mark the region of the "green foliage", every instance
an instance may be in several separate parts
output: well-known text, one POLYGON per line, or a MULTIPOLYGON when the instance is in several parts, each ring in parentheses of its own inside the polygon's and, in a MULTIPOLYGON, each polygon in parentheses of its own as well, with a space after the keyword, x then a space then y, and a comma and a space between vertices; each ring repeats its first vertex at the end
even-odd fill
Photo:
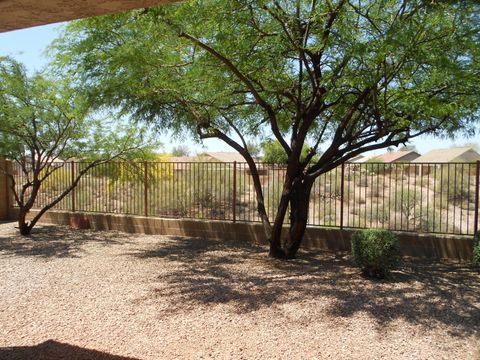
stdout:
POLYGON ((185 145, 177 145, 179 146, 174 146, 172 150, 172 155, 178 157, 185 156, 189 156, 190 154, 190 149, 185 145))
POLYGON ((263 143, 263 161, 267 163, 278 164, 286 164, 288 161, 288 157, 281 145, 277 142, 271 140, 263 143))
POLYGON ((399 264, 401 258, 398 238, 389 231, 381 229, 368 229, 355 232, 352 236, 352 251, 353 257, 356 263, 367 276, 383 278, 389 275, 390 271, 396 268, 399 264))
POLYGON ((367 160, 364 165, 366 170, 369 174, 377 175, 378 174, 384 174, 391 169, 392 164, 385 164, 383 160, 382 159, 377 157, 378 158, 372 158, 367 160))
MULTIPOLYGON (((288 157, 280 143, 278 141, 270 140, 262 143, 263 151, 263 161, 267 163, 276 164, 288 164, 288 157)), ((304 160, 306 158, 309 152, 309 146, 305 144, 302 149, 300 160, 304 160)), ((318 155, 312 159, 313 162, 316 159, 318 159, 318 155)))
POLYGON ((256 142, 252 141, 248 141, 246 144, 249 152, 252 156, 254 159, 259 157, 261 153, 262 149, 260 145, 256 142))
POLYGON ((475 266, 480 267, 480 242, 477 235, 475 238, 473 250, 473 262, 475 266))
POLYGON ((394 209, 402 214, 403 221, 410 222, 415 221, 414 216, 417 212, 417 209, 420 204, 421 194, 419 190, 405 188, 401 188, 391 195, 390 204, 393 205, 394 209))
MULTIPOLYGON (((383 159, 379 157, 373 157, 368 159, 364 162, 370 164, 384 163, 383 159)), ((372 168, 374 167, 372 166, 371 166, 372 168)))
POLYGON ((151 141, 149 129, 144 126, 130 125, 120 119, 99 119, 91 117, 86 100, 82 93, 74 90, 64 81, 47 78, 40 74, 28 76, 25 67, 20 63, 11 58, 0 58, 0 154, 10 159, 20 161, 26 156, 42 162, 73 158, 80 160, 92 161, 100 159, 108 159, 121 154, 124 158, 135 159, 148 157, 154 147, 159 146, 159 142, 151 141))
POLYGON ((71 149, 75 146, 76 142, 87 134, 88 130, 85 125, 87 121, 85 111, 81 97, 75 97, 72 91, 59 81, 49 80, 39 74, 29 77, 24 66, 20 63, 11 58, 0 58, 0 151, 2 155, 11 159, 19 159, 28 154, 39 154, 43 151, 48 158, 57 158, 60 150, 71 155, 71 149))
POLYGON ((192 0, 176 4, 72 22, 53 46, 56 65, 70 73, 89 94, 89 101, 100 107, 120 108, 135 118, 153 122, 161 128, 178 130, 191 129, 197 136, 197 125, 205 126, 205 134, 210 135, 210 130, 218 129, 228 134, 238 129, 245 135, 257 136, 270 127, 270 121, 265 121, 265 113, 271 109, 282 136, 288 136, 295 121, 315 105, 321 114, 311 127, 308 136, 330 136, 364 89, 370 89, 368 97, 360 103, 363 107, 351 129, 353 135, 361 135, 355 131, 380 124, 386 134, 402 129, 411 131, 394 133, 407 138, 424 129, 448 136, 459 130, 471 131, 479 101, 475 90, 478 84, 479 32, 478 5, 473 2, 432 2, 417 0, 405 4, 395 1, 372 0, 358 3, 334 1, 312 3, 306 0, 295 2, 201 0, 192 0), (305 36, 296 36, 296 24, 301 25, 305 36), (312 72, 317 60, 322 71, 312 72), (298 49, 306 49, 299 60, 298 49), (301 59, 304 72, 299 77, 301 59), (328 122, 327 131, 322 133, 323 125, 328 122), (322 102, 314 103, 317 96, 321 96, 322 102), (258 95, 268 106, 253 97, 258 95), (331 31, 324 32, 327 25, 332 26, 331 31), (330 104, 321 109, 319 104, 330 104), (295 92, 301 90, 301 99, 295 92))

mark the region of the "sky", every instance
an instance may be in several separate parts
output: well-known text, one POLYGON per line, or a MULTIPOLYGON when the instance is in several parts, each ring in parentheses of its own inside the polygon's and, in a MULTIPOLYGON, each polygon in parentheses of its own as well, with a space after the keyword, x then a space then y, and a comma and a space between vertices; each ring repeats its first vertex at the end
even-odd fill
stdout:
MULTIPOLYGON (((57 36, 62 24, 53 24, 26 29, 13 31, 4 33, 0 33, 0 56, 4 56, 9 55, 24 63, 30 72, 40 70, 48 63, 48 59, 45 53, 45 49, 57 36)), ((174 139, 167 135, 163 135, 160 139, 164 145, 161 150, 164 152, 170 152, 174 146, 185 145, 190 149, 192 154, 205 151, 234 151, 220 140, 208 139, 204 141, 203 146, 196 143, 186 137, 182 139, 174 139)), ((460 146, 467 143, 480 144, 480 134, 470 138, 466 138, 459 135, 455 140, 448 140, 435 138, 431 136, 424 136, 416 139, 410 144, 415 146, 416 150, 422 154, 434 149, 441 148, 448 148, 454 146, 460 146)), ((385 151, 381 150, 374 153, 380 153, 385 151)))

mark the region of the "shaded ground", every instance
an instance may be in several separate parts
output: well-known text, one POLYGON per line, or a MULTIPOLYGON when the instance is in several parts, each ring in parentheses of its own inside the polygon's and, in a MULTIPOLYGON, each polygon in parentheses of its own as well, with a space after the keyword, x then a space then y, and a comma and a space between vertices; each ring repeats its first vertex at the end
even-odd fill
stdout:
POLYGON ((57 359, 63 350, 64 358, 114 359, 227 358, 258 358, 309 359, 313 358, 378 359, 479 359, 480 297, 480 274, 467 266, 416 261, 407 263, 388 281, 372 281, 362 277, 347 256, 302 252, 298 260, 285 263, 268 259, 264 249, 239 242, 125 234, 116 232, 73 231, 65 227, 43 226, 27 240, 15 235, 12 222, 0 226, 0 359, 28 359, 34 354, 44 354, 37 358, 57 359))

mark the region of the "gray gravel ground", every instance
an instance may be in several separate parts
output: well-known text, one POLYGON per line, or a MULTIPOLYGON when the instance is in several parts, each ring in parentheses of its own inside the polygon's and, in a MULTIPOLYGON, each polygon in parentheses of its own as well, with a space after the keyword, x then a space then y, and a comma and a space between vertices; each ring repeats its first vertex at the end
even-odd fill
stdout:
POLYGON ((0 224, 0 359, 207 359, 480 359, 480 275, 467 266, 422 262, 408 262, 388 281, 373 281, 363 278, 347 256, 302 252, 297 260, 286 263, 267 259, 265 248, 237 242, 76 230, 50 225, 40 226, 30 238, 24 239, 15 234, 12 223, 0 224))

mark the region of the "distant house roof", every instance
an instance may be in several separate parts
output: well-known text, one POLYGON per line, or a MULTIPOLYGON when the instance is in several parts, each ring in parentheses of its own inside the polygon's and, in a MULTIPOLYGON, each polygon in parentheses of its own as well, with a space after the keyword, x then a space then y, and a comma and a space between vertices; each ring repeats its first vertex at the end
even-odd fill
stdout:
POLYGON ((369 155, 367 156, 363 155, 359 155, 351 159, 351 162, 360 163, 364 163, 368 161, 376 162, 375 161, 387 163, 398 162, 403 161, 408 162, 413 160, 421 156, 417 152, 412 150, 402 151, 388 152, 383 154, 377 155, 369 155))
POLYGON ((186 162, 192 162, 199 161, 198 158, 199 157, 185 156, 173 156, 168 159, 169 162, 179 162, 177 163, 186 162))
POLYGON ((473 148, 469 147, 459 147, 457 148, 439 149, 433 150, 415 159, 413 162, 418 163, 437 163, 460 162, 471 162, 475 161, 480 160, 480 154, 476 152, 473 148))
POLYGON ((209 152, 205 153, 212 158, 217 161, 224 162, 235 162, 233 161, 240 162, 245 162, 245 160, 239 153, 235 152, 209 152))
POLYGON ((357 163, 358 162, 363 162, 365 158, 365 156, 363 155, 358 155, 356 156, 352 158, 351 158, 349 162, 357 163))
POLYGON ((379 155, 375 156, 370 159, 373 161, 377 160, 380 162, 389 163, 405 161, 407 162, 412 161, 416 159, 421 156, 421 155, 417 153, 418 152, 411 150, 407 150, 409 151, 399 151, 389 152, 379 155))

